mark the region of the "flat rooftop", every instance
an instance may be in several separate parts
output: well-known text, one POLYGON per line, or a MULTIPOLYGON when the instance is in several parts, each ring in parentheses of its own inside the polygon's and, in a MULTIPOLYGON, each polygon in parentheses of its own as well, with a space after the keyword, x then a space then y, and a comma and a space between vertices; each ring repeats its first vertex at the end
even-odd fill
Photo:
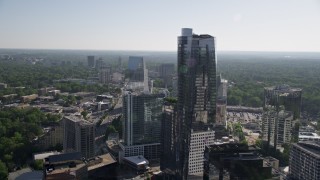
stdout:
POLYGON ((52 151, 50 152, 46 152, 42 153, 34 154, 34 160, 41 160, 46 158, 52 155, 57 155, 62 153, 56 151, 52 151))
POLYGON ((94 170, 98 168, 106 166, 110 164, 116 163, 117 161, 113 159, 111 155, 108 153, 109 154, 105 154, 97 157, 103 158, 102 159, 102 162, 98 163, 88 167, 89 172, 90 170, 94 170))
POLYGON ((149 161, 142 156, 132 156, 130 157, 124 157, 123 159, 133 163, 137 165, 148 165, 149 163, 149 161))

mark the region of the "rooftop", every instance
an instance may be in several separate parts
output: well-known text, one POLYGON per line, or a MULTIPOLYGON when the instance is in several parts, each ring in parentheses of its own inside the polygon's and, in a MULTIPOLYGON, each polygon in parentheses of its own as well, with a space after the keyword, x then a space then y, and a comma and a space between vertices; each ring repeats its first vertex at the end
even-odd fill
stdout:
POLYGON ((320 158, 320 142, 316 142, 312 141, 313 142, 300 142, 292 145, 295 146, 300 149, 302 149, 309 152, 311 154, 312 154, 318 158, 320 158))
POLYGON ((68 153, 60 154, 52 155, 47 158, 47 160, 50 164, 60 162, 62 162, 76 160, 81 160, 82 158, 82 156, 80 152, 76 152, 72 153, 68 153))
POLYGON ((320 139, 320 136, 318 134, 310 132, 299 132, 299 138, 305 138, 316 139, 320 139))
POLYGON ((34 160, 39 160, 44 159, 52 155, 57 155, 62 153, 55 151, 49 151, 51 152, 46 152, 42 153, 34 154, 34 160))
POLYGON ((104 166, 115 163, 117 162, 112 158, 110 154, 108 153, 109 154, 105 154, 98 157, 102 159, 102 161, 100 162, 95 164, 88 167, 89 172, 91 170, 93 170, 104 166))
POLYGON ((124 157, 123 159, 133 163, 137 165, 148 165, 149 163, 149 161, 142 156, 132 156, 130 157, 124 157))

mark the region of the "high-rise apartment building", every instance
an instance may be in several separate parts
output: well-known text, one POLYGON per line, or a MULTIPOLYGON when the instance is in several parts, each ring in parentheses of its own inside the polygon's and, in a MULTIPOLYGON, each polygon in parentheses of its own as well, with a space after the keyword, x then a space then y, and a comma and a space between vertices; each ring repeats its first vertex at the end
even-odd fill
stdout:
POLYGON ((303 180, 320 179, 320 144, 317 142, 301 142, 293 144, 292 145, 292 146, 289 159, 289 174, 291 179, 303 180))
POLYGON ((95 153, 94 143, 95 135, 95 125, 92 123, 81 118, 82 117, 74 116, 66 116, 63 118, 64 130, 64 140, 63 144, 64 152, 80 152, 82 155, 82 157, 89 158, 94 157, 95 153))
POLYGON ((294 113, 294 119, 299 119, 300 117, 301 111, 302 93, 302 89, 300 88, 293 88, 287 85, 279 85, 281 86, 272 87, 268 87, 264 88, 264 106, 273 106, 275 107, 284 106, 284 107, 286 111, 290 111, 294 113))
POLYGON ((279 86, 273 87, 268 87, 264 88, 264 111, 262 119, 262 135, 263 139, 267 141, 269 145, 273 145, 275 149, 284 143, 289 143, 291 139, 291 129, 294 123, 294 121, 300 119, 301 107, 301 103, 302 89, 298 88, 292 88, 287 85, 283 85, 279 86))
POLYGON ((281 147, 281 145, 286 143, 290 143, 291 139, 291 133, 293 121, 293 114, 291 111, 287 111, 281 110, 278 112, 274 109, 270 109, 265 110, 263 114, 262 129, 262 134, 263 140, 267 141, 271 145, 275 147, 281 147))
POLYGON ((101 69, 100 67, 99 75, 99 79, 100 83, 105 84, 106 84, 112 81, 112 68, 110 67, 102 67, 101 69))
POLYGON ((88 67, 94 68, 95 66, 95 57, 93 56, 89 56, 87 57, 88 67))
POLYGON ((146 94, 138 92, 132 92, 126 91, 123 97, 123 110, 124 120, 123 133, 124 145, 134 145, 152 143, 156 142, 160 143, 160 134, 162 115, 162 108, 163 98, 161 95, 153 94, 146 94))
POLYGON ((99 70, 105 66, 105 64, 102 58, 100 57, 97 61, 96 59, 95 67, 98 71, 99 70))
POLYGON ((216 109, 216 64, 215 43, 215 39, 213 36, 205 34, 201 35, 193 34, 192 29, 186 28, 182 28, 182 35, 178 37, 178 92, 177 115, 177 120, 180 124, 179 141, 177 144, 177 148, 178 174, 178 179, 186 179, 188 175, 190 146, 191 136, 191 131, 196 129, 192 124, 208 124, 215 123, 216 109))
POLYGON ((124 156, 135 156, 142 155, 149 159, 155 159, 159 158, 160 154, 161 123, 162 117, 162 113, 163 95, 159 94, 147 94, 140 92, 134 92, 126 91, 123 97, 123 115, 124 119, 123 124, 123 142, 124 156))

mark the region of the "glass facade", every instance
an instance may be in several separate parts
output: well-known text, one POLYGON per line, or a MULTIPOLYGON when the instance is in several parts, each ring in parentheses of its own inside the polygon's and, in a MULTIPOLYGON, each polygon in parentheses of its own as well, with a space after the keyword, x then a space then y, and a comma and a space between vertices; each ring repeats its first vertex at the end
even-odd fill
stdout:
POLYGON ((162 112, 162 107, 163 99, 161 95, 145 94, 138 94, 127 92, 123 98, 123 113, 124 117, 123 126, 123 130, 124 144, 128 146, 152 143, 160 143, 160 136, 162 112))
POLYGON ((179 176, 179 179, 186 179, 188 174, 188 163, 191 131, 193 123, 211 124, 215 123, 216 107, 216 66, 215 43, 215 37, 208 35, 197 35, 192 33, 192 29, 187 29, 182 29, 182 36, 178 36, 178 115, 178 120, 181 131, 179 134, 180 138, 180 141, 177 146, 178 152, 178 161, 179 167, 177 167, 179 176))

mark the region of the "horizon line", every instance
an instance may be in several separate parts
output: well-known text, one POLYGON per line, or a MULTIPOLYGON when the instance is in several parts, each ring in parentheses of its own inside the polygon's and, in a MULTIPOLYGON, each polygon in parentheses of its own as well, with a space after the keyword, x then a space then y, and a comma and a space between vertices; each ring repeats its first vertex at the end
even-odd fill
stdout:
MULTIPOLYGON (((71 49, 65 48, 67 49, 51 48, 0 48, 0 50, 50 50, 58 50, 65 51, 63 50, 76 51, 127 51, 146 52, 169 52, 174 53, 178 51, 174 50, 135 50, 113 49, 71 49)), ((215 50, 218 52, 261 52, 270 53, 275 52, 275 53, 279 52, 294 53, 320 53, 320 51, 301 51, 283 50, 215 50)))

